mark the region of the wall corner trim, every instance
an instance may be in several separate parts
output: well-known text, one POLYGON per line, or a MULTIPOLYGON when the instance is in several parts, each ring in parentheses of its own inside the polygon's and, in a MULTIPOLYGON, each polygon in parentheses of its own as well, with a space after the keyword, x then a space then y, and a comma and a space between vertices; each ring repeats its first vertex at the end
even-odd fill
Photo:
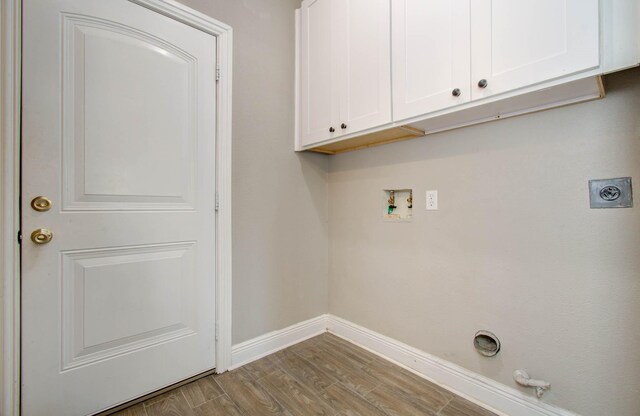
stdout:
POLYGON ((515 389, 490 379, 447 361, 341 318, 328 314, 327 321, 327 327, 329 332, 399 365, 404 368, 469 400, 500 415, 537 416, 578 416, 577 414, 548 404, 522 393, 515 389))
POLYGON ((233 346, 231 356, 232 356, 230 370, 237 368, 305 340, 321 334, 327 332, 327 320, 329 315, 325 314, 290 326, 280 330, 273 331, 233 346))

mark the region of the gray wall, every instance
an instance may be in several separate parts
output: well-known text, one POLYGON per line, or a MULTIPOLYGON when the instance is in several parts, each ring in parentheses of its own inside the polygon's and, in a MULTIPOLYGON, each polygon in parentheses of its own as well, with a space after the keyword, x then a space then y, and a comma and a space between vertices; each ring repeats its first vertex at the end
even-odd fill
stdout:
POLYGON ((294 117, 294 10, 300 6, 300 0, 181 0, 187 5, 232 26, 234 31, 233 94, 233 344, 238 343, 327 312, 328 305, 327 272, 328 263, 327 216, 327 158, 321 155, 293 153, 294 117))
POLYGON ((409 141, 330 157, 329 170, 330 312, 513 387, 511 373, 518 368, 528 369, 531 375, 552 382, 552 389, 543 400, 589 416, 603 415, 636 416, 640 406, 640 200, 640 70, 634 69, 608 77, 606 99, 447 132, 409 141), (631 175, 636 183, 636 209, 589 210, 587 180, 631 175), (382 189, 387 187, 414 188, 414 220, 409 223, 390 223, 382 221, 382 189), (501 353, 493 359, 482 358, 472 347, 473 334, 481 328, 495 332, 504 344, 501 353), (433 189, 439 190, 439 211, 426 211, 424 192, 433 189))
POLYGON ((640 255, 640 219, 637 208, 622 210, 588 210, 587 179, 629 176, 640 182, 640 70, 632 70, 609 77, 607 99, 429 136, 425 138, 330 157, 293 151, 293 12, 300 0, 181 0, 185 3, 234 27, 234 135, 233 166, 234 218, 233 343, 237 343, 329 311, 513 387, 511 372, 524 367, 534 376, 550 380, 553 388, 543 400, 591 416, 607 414, 633 416, 640 407, 640 255), (381 188, 412 187, 415 191, 414 220, 409 223, 386 223, 381 220, 381 188), (471 347, 472 336, 478 328, 492 330, 502 339, 503 349, 495 359, 481 358, 471 347), (440 211, 424 212, 424 190, 439 190, 440 211))

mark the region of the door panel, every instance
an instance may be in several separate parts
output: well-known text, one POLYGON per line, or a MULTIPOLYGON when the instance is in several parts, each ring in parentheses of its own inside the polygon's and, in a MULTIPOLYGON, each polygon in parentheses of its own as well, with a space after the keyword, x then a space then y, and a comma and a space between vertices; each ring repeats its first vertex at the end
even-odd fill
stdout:
POLYGON ((340 37, 343 41, 337 45, 339 57, 337 61, 340 66, 340 75, 338 79, 340 83, 340 124, 345 124, 346 128, 340 128, 340 134, 348 134, 387 123, 391 121, 390 15, 390 0, 338 0, 340 8, 334 19, 339 22, 340 37))
POLYGON ((196 92, 196 59, 186 52, 143 33, 139 33, 126 26, 103 20, 63 14, 63 47, 67 52, 62 63, 64 113, 70 118, 63 125, 63 157, 72 163, 64 164, 63 202, 65 210, 94 210, 167 209, 193 209, 196 139, 196 131, 194 111, 196 92))
POLYGON ((469 32, 470 20, 469 0, 393 0, 392 4, 393 50, 393 117, 396 121, 461 104, 471 99, 469 84, 470 74, 470 36, 469 32), (454 89, 460 89, 460 95, 456 96, 452 93, 454 89))
POLYGON ((599 63, 599 43, 598 0, 526 0, 517 2, 506 0, 480 0, 471 2, 472 24, 472 78, 473 100, 495 94, 512 90, 548 80, 597 67, 599 63), (476 84, 482 79, 488 80, 487 87, 481 88, 476 84))
POLYGON ((194 262, 195 242, 149 246, 62 252, 62 259, 62 317, 62 371, 79 366, 93 363, 167 341, 174 340, 194 334, 196 311, 191 300, 196 297, 195 266, 194 262))
POLYGON ((336 9, 334 0, 304 0, 301 7, 301 50, 300 77, 301 94, 300 98, 301 112, 301 144, 305 146, 337 136, 339 128, 336 124, 339 118, 339 100, 337 82, 337 66, 335 53, 336 33, 336 9), (330 127, 336 129, 334 133, 329 131, 330 127))
POLYGON ((22 246, 23 333, 22 338, 22 410, 25 415, 81 415, 95 413, 215 367, 215 98, 216 38, 126 0, 25 0, 24 5, 23 51, 22 228, 25 236, 22 246), (38 246, 28 238, 32 230, 43 228, 53 230, 53 240, 38 246), (38 194, 48 196, 54 204, 48 212, 36 212, 29 204, 38 194))

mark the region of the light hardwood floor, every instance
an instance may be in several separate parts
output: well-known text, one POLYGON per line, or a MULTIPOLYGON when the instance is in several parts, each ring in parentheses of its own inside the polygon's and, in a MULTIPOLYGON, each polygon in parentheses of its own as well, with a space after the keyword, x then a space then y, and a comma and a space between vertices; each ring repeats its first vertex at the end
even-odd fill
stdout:
POLYGON ((323 334, 224 374, 208 376, 119 412, 117 416, 259 416, 263 415, 302 416, 312 415, 387 416, 494 416, 494 414, 443 389, 375 355, 333 335, 323 334))

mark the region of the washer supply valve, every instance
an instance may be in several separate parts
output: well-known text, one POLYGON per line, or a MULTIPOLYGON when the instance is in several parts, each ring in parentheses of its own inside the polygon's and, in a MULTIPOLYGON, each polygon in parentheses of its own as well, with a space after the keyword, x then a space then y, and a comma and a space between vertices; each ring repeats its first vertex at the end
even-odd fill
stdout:
POLYGON ((513 374, 514 380, 519 384, 526 387, 536 387, 536 396, 541 399, 544 393, 544 392, 550 388, 550 383, 542 380, 531 379, 527 372, 523 370, 515 370, 513 374))
POLYGON ((397 206, 395 204, 395 193, 392 189, 390 192, 390 196, 388 200, 388 214, 390 215, 397 206))

